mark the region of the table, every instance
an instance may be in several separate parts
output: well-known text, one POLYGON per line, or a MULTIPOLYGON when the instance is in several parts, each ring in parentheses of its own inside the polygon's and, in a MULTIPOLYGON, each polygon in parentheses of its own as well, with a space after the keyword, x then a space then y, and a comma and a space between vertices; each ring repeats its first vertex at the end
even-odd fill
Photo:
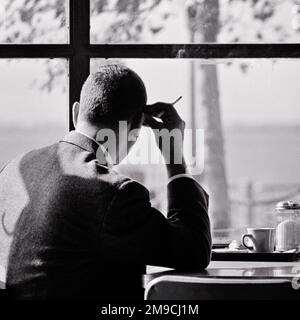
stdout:
POLYGON ((300 278, 300 261, 296 262, 257 262, 245 261, 241 262, 237 261, 212 261, 206 270, 202 271, 193 271, 179 272, 173 269, 151 266, 147 266, 147 272, 143 277, 143 287, 145 288, 149 281, 163 275, 189 276, 196 277, 219 278, 237 278, 242 279, 246 278, 251 279, 271 279, 275 278, 290 279, 300 278))

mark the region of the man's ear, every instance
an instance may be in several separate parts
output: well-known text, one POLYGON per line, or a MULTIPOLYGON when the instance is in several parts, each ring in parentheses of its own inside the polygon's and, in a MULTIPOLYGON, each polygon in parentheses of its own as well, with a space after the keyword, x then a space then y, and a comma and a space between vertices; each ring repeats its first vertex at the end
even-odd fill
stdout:
POLYGON ((80 105, 79 102, 75 102, 73 105, 72 110, 72 118, 74 127, 76 128, 77 122, 78 121, 79 109, 80 105))

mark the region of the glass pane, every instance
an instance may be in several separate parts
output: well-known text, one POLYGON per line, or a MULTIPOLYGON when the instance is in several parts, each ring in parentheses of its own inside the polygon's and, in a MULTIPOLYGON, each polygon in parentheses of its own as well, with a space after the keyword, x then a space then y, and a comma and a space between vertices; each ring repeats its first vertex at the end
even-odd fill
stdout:
POLYGON ((300 42, 300 0, 294 0, 204 0, 117 0, 111 1, 91 0, 91 43, 190 43, 213 42, 225 43, 238 42, 300 42))
POLYGON ((0 43, 9 44, 7 43, 49 44, 68 43, 68 21, 67 16, 69 0, 0 0, 0 43))
POLYGON ((0 67, 1 71, 0 76, 0 94, 1 98, 0 119, 0 168, 17 155, 35 148, 39 148, 56 142, 66 134, 68 127, 68 94, 66 90, 67 78, 67 61, 58 59, 51 60, 46 59, 32 60, 29 59, 11 60, 0 59, 0 67))
MULTIPOLYGON (((300 200, 300 111, 299 104, 300 96, 299 85, 300 61, 282 60, 273 61, 265 60, 234 60, 223 63, 204 63, 198 60, 154 60, 128 59, 121 61, 135 70, 144 80, 148 93, 148 103, 159 101, 173 102, 180 94, 184 98, 176 105, 176 109, 185 121, 188 129, 195 133, 197 157, 204 157, 204 169, 201 173, 201 158, 198 167, 191 166, 190 170, 210 193, 210 214, 213 224, 214 238, 238 239, 248 226, 266 227, 275 225, 274 207, 280 199, 300 200), (201 135, 204 128, 204 143, 201 135)), ((138 157, 149 145, 158 152, 153 138, 148 140, 150 129, 143 128, 137 143, 124 163, 120 166, 119 170, 145 184, 151 192, 152 204, 166 213, 166 188, 167 178, 164 165, 155 164, 149 159, 148 164, 141 163, 138 157)), ((185 150, 189 151, 194 140, 187 137, 185 150)), ((98 65, 106 61, 92 60, 92 70, 96 70, 98 65)))

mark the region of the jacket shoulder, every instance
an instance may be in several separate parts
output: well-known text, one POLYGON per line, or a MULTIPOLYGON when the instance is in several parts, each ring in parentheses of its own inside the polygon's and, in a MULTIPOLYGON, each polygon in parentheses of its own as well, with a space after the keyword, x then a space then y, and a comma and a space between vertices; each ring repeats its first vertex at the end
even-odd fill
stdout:
POLYGON ((0 173, 5 171, 7 169, 13 168, 17 166, 21 163, 27 162, 34 161, 34 158, 39 158, 39 156, 43 153, 50 153, 57 144, 55 144, 53 145, 38 149, 35 149, 21 153, 12 158, 9 162, 5 163, 1 168, 0 166, 0 173))
POLYGON ((113 185, 114 185, 118 194, 125 194, 128 192, 132 194, 132 192, 143 193, 148 193, 148 191, 144 185, 128 176, 113 169, 97 165, 97 174, 99 181, 103 182, 109 182, 113 185))

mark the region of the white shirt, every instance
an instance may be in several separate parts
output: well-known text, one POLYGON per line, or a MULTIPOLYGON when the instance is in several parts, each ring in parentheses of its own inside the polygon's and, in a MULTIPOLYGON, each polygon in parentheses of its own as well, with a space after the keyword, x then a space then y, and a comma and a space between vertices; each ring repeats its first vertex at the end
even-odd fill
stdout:
MULTIPOLYGON (((94 141, 101 149, 106 160, 108 166, 110 169, 113 165, 113 162, 109 154, 99 142, 93 138, 86 134, 76 129, 75 131, 81 134, 94 141)), ((182 173, 184 174, 178 174, 173 176, 168 179, 168 184, 176 179, 183 178, 187 178, 194 179, 191 175, 187 173, 182 173)))

